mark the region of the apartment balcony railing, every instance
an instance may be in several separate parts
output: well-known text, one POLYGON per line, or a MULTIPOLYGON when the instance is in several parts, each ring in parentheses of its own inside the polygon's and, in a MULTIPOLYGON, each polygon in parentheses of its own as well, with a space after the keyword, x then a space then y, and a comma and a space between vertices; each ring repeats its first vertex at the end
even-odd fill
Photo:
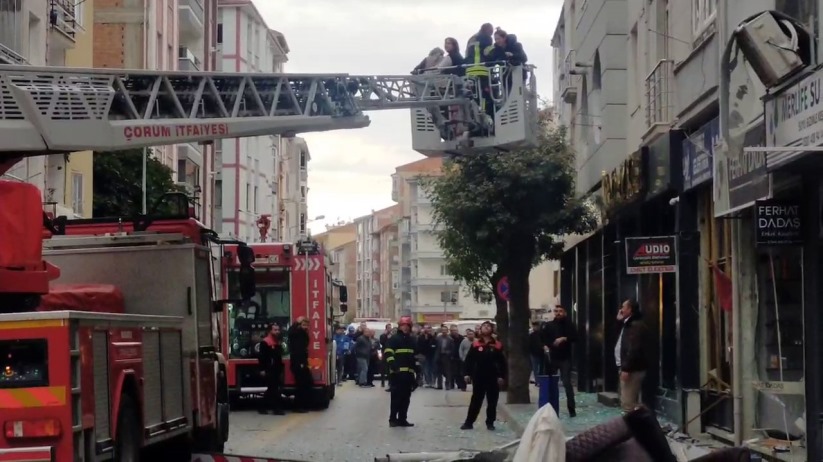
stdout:
POLYGON ((435 224, 431 223, 419 223, 411 225, 411 233, 428 232, 432 232, 435 228, 435 224))
POLYGON ((411 287, 433 287, 454 286, 458 283, 452 278, 431 278, 417 277, 411 279, 411 287))
POLYGON ((580 84, 581 75, 576 74, 575 66, 576 52, 572 48, 567 54, 561 67, 560 82, 561 90, 560 94, 561 98, 565 103, 570 104, 575 102, 577 98, 578 88, 580 84))
POLYGON ((659 61, 652 71, 646 76, 645 83, 646 123, 649 130, 659 125, 669 126, 673 120, 674 104, 675 82, 673 76, 674 63, 672 60, 664 59, 659 61))
POLYGON ((183 35, 193 37, 201 37, 204 32, 204 9, 203 0, 179 0, 178 6, 180 31, 183 35))
POLYGON ((73 44, 75 40, 78 27, 76 13, 75 0, 49 0, 49 22, 51 29, 60 33, 73 44))
POLYGON ((21 55, 12 49, 0 43, 0 64, 23 65, 29 64, 25 58, 21 55))
POLYGON ((440 259, 444 258, 443 252, 438 250, 419 250, 411 252, 411 260, 430 259, 440 259))
POLYGON ((201 63, 200 61, 189 48, 184 47, 180 47, 178 55, 178 64, 179 70, 193 71, 197 71, 201 70, 201 63))

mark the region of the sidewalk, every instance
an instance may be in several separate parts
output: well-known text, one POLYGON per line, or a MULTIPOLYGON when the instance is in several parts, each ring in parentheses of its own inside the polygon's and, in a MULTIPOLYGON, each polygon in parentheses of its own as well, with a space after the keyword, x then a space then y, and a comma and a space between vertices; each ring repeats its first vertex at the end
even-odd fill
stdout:
MULTIPOLYGON (((565 394, 561 388, 560 399, 560 419, 563 425, 567 437, 572 437, 584 431, 621 415, 620 408, 606 406, 598 402, 596 393, 575 393, 577 418, 569 418, 567 408, 565 394)), ((538 389, 534 386, 530 386, 531 404, 505 404, 505 394, 501 394, 501 403, 499 409, 501 416, 501 420, 505 420, 511 429, 518 435, 522 434, 530 419, 538 409, 538 389)))
MULTIPOLYGON (((598 402, 597 393, 575 393, 577 417, 569 418, 566 403, 565 394, 561 388, 559 406, 560 412, 559 416, 567 438, 571 438, 588 429, 620 416, 622 411, 617 407, 608 406, 598 402)), ((723 447, 723 444, 715 441, 709 441, 704 438, 694 439, 676 431, 676 427, 670 423, 660 420, 660 424, 666 433, 672 450, 679 460, 691 460, 723 447)), ((538 388, 531 385, 530 390, 531 404, 505 404, 505 394, 500 395, 502 402, 499 406, 500 420, 505 421, 512 431, 519 436, 523 433, 531 418, 538 409, 538 388)))

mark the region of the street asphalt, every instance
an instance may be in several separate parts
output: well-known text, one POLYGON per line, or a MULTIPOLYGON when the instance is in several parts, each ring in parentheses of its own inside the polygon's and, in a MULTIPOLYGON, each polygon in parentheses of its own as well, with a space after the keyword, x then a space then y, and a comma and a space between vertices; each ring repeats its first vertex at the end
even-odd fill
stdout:
POLYGON ((339 387, 329 409, 302 414, 289 413, 284 416, 261 415, 251 409, 232 412, 230 437, 226 447, 227 454, 317 462, 348 462, 371 461, 392 452, 416 452, 467 449, 490 449, 516 439, 515 435, 504 422, 498 422, 495 431, 488 431, 483 424, 485 407, 473 431, 463 431, 459 428, 465 418, 470 392, 419 389, 413 393, 409 419, 416 426, 411 428, 388 428, 389 394, 378 386, 370 389, 360 388, 348 381, 343 387, 339 387))

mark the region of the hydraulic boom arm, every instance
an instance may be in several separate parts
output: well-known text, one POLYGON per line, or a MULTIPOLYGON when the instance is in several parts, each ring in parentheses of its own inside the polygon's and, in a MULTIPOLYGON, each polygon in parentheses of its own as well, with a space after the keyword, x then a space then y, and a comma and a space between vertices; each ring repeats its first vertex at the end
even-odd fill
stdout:
POLYGON ((363 111, 471 104, 470 100, 458 94, 459 77, 438 75, 402 76, 351 76, 344 74, 284 74, 138 71, 103 69, 43 68, 24 66, 0 66, 0 164, 27 156, 84 150, 118 150, 139 147, 191 142, 206 142, 226 138, 297 133, 366 127, 370 123, 363 111))

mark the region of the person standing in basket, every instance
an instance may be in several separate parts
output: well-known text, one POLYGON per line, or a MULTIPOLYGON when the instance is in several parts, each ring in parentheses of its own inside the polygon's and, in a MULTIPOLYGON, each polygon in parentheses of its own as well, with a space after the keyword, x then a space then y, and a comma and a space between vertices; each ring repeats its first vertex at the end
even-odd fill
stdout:
POLYGON ((416 343, 410 334, 412 324, 411 317, 405 316, 400 318, 398 332, 389 339, 388 346, 384 351, 384 359, 388 365, 391 396, 389 427, 412 427, 415 425, 408 421, 408 411, 412 392, 417 388, 416 371, 416 343))
POLYGON ((493 328, 491 322, 484 322, 481 326, 478 339, 474 341, 466 357, 465 368, 466 372, 465 380, 472 385, 472 395, 466 419, 460 429, 465 430, 473 429, 473 425, 479 415, 484 399, 486 400, 486 425, 488 430, 494 430, 500 388, 504 385, 507 374, 507 365, 503 350, 502 343, 492 337, 493 328))

